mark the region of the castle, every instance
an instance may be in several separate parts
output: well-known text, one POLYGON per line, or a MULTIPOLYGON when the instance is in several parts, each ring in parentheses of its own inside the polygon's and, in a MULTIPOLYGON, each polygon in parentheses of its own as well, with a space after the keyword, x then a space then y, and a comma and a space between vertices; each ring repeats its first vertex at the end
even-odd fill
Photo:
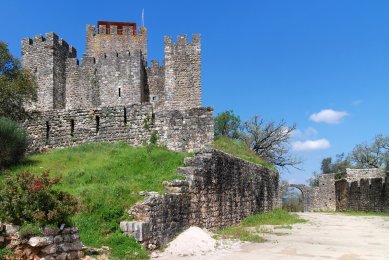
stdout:
POLYGON ((171 37, 164 37, 164 61, 162 65, 153 60, 150 67, 147 66, 147 31, 145 27, 137 27, 135 23, 113 22, 100 21, 97 28, 89 24, 86 29, 86 52, 80 64, 77 58, 77 50, 54 33, 48 33, 44 36, 36 36, 32 39, 28 38, 22 40, 22 63, 35 77, 38 87, 38 100, 27 106, 33 116, 25 124, 31 140, 31 150, 39 150, 44 148, 61 147, 85 142, 102 141, 125 141, 134 145, 140 145, 157 133, 159 143, 178 151, 191 151, 211 145, 213 138, 213 108, 202 108, 201 99, 201 58, 200 35, 193 35, 190 43, 185 35, 179 35, 175 44, 171 37))

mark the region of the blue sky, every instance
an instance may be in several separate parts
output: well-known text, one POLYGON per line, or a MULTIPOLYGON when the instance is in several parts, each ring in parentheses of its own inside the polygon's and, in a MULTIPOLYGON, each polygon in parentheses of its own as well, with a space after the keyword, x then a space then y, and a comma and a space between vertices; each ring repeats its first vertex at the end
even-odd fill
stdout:
POLYGON ((50 1, 46 0, 34 1, 11 0, 2 2, 2 25, 0 31, 0 40, 8 42, 11 52, 20 58, 20 40, 24 37, 53 31, 77 48, 80 59, 85 50, 85 24, 94 24, 99 20, 134 21, 140 24, 143 7, 145 11, 145 25, 148 29, 149 58, 163 61, 163 35, 172 35, 202 33, 202 59, 203 105, 215 107, 215 114, 230 108, 244 120, 257 113, 270 121, 284 119, 291 124, 296 123, 299 130, 293 138, 296 155, 304 159, 303 171, 282 172, 282 177, 298 184, 304 182, 315 170, 320 170, 320 162, 323 157, 351 151, 355 144, 372 140, 377 133, 389 134, 388 114, 389 70, 389 1, 334 0, 318 1, 307 0, 237 1, 128 0, 124 1, 50 1))

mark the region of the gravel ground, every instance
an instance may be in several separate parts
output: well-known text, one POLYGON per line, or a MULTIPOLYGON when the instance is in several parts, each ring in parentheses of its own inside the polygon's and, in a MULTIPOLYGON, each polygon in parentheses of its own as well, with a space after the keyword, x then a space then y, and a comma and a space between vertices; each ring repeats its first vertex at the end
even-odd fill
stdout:
MULTIPOLYGON (((158 259, 181 260, 193 260, 212 259, 216 260, 257 259, 286 259, 290 260, 295 259, 326 259, 357 260, 364 259, 368 260, 381 259, 389 259, 389 217, 378 217, 348 216, 341 214, 313 213, 300 213, 301 217, 310 221, 303 224, 295 224, 292 229, 275 229, 276 234, 261 234, 267 241, 263 243, 242 243, 234 241, 219 240, 214 244, 211 235, 205 231, 201 232, 197 229, 198 236, 194 235, 187 236, 178 240, 181 236, 171 243, 175 245, 174 249, 167 247, 164 253, 154 253, 154 257, 158 256, 158 259)), ((272 227, 266 227, 268 230, 272 227)))

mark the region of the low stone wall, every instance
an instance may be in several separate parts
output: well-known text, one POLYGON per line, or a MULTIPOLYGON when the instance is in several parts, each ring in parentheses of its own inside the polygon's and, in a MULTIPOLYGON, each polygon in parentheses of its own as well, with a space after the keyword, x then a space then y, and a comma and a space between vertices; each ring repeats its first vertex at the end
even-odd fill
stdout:
POLYGON ((166 243, 182 231, 191 226, 197 226, 213 230, 239 223, 244 218, 255 213, 272 210, 277 207, 278 195, 278 184, 279 178, 277 173, 266 168, 232 156, 216 150, 210 149, 196 154, 194 157, 185 159, 185 167, 179 168, 178 172, 185 176, 186 180, 176 181, 165 183, 167 194, 161 195, 150 192, 145 200, 135 205, 130 212, 134 216, 135 221, 121 223, 121 229, 129 235, 133 235, 137 240, 142 242, 152 249, 159 245, 166 243))
POLYGON ((213 143, 213 108, 198 108, 182 111, 172 111, 153 113, 152 106, 147 104, 137 105, 114 107, 110 107, 88 110, 52 110, 44 112, 36 112, 32 113, 31 118, 23 124, 27 130, 30 141, 29 151, 38 151, 49 148, 65 147, 88 142, 101 142, 124 141, 132 145, 138 146, 149 140, 152 133, 156 133, 160 144, 166 145, 169 149, 177 151, 192 151, 206 147, 213 143))
POLYGON ((337 204, 336 205, 338 211, 368 211, 385 212, 389 212, 389 178, 387 177, 385 178, 364 178, 357 181, 348 182, 347 180, 340 180, 335 183, 336 191, 337 204))
POLYGON ((20 238, 17 226, 9 225, 0 225, 0 233, 4 234, 2 237, 0 234, 0 245, 3 244, 12 250, 17 259, 43 259, 47 260, 52 259, 81 259, 84 255, 83 250, 83 245, 80 239, 78 229, 74 227, 65 228, 61 230, 57 228, 44 228, 42 232, 42 236, 36 237, 31 237, 27 239, 20 238))

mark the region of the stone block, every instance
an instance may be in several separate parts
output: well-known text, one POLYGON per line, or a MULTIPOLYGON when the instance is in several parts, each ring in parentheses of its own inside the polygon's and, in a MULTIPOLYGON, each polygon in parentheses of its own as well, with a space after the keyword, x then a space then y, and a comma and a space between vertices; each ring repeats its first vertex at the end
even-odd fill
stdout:
POLYGON ((6 234, 9 235, 15 234, 20 228, 19 226, 10 224, 6 224, 5 227, 6 234))
POLYGON ((29 245, 33 247, 47 246, 48 245, 52 244, 54 242, 54 238, 52 236, 48 236, 46 237, 31 237, 28 242, 29 245))
POLYGON ((44 254, 55 254, 58 250, 58 246, 56 244, 52 244, 45 247, 45 248, 41 250, 44 254))

